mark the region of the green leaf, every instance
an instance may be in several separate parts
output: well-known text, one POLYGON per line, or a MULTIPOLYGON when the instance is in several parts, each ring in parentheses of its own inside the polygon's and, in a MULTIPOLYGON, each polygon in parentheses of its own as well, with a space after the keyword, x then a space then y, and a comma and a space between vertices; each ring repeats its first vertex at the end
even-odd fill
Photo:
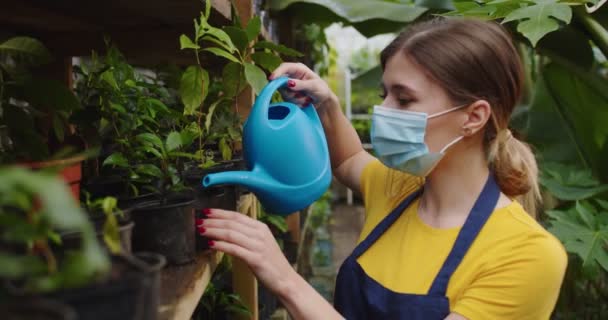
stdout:
POLYGON ((232 26, 228 26, 223 28, 223 29, 230 37, 232 41, 236 47, 240 52, 245 52, 245 51, 248 46, 249 42, 248 37, 244 30, 240 28, 232 26))
POLYGON ((270 214, 266 214, 264 217, 265 222, 275 227, 281 232, 283 233, 288 231, 288 227, 285 218, 281 216, 270 214))
POLYGON ((105 71, 100 75, 101 80, 105 81, 107 83, 113 88, 117 90, 119 89, 119 86, 115 78, 112 70, 110 69, 109 69, 105 71))
POLYGON ((251 56, 254 62, 265 69, 270 72, 274 71, 282 62, 281 58, 271 53, 265 52, 257 52, 252 54, 251 55, 251 56))
POLYGON ((136 140, 147 146, 152 146, 164 151, 164 147, 162 142, 160 138, 156 135, 152 133, 142 133, 136 136, 136 140))
POLYGON ((236 48, 232 42, 229 35, 227 33, 220 29, 213 27, 209 26, 207 30, 206 31, 207 34, 212 36, 219 40, 226 49, 231 53, 235 52, 236 48))
POLYGON ((109 197, 104 199, 104 210, 106 213, 106 219, 103 226, 103 238, 104 242, 112 254, 117 254, 122 251, 118 221, 113 211, 116 206, 116 198, 109 197))
POLYGON ((161 101, 155 98, 147 98, 146 101, 150 107, 151 107, 158 111, 166 113, 170 113, 170 111, 168 107, 161 101))
POLYGON ((175 131, 171 131, 167 137, 166 142, 165 141, 167 151, 172 151, 181 147, 182 145, 182 139, 180 133, 175 131))
POLYGON ((179 91, 181 96, 182 103, 184 104, 184 115, 193 115, 195 112, 203 102, 207 94, 209 82, 209 76, 207 72, 199 66, 195 66, 189 66, 183 74, 181 79, 179 91))
POLYGON ((245 76, 248 83, 253 87, 255 94, 259 94, 264 87, 265 87, 268 82, 267 78, 264 72, 258 67, 248 62, 244 64, 245 76))
POLYGON ((203 49, 203 51, 207 51, 212 53, 220 57, 223 57, 231 61, 236 62, 240 62, 239 59, 230 53, 220 48, 212 47, 211 48, 207 48, 203 49))
MULTIPOLYGON (((602 266, 607 271, 605 263, 608 259, 608 251, 604 248, 608 242, 608 225, 599 225, 591 227, 576 218, 578 209, 571 209, 567 211, 548 211, 547 214, 551 217, 549 231, 562 241, 568 252, 576 253, 583 261, 583 267, 587 268, 596 262, 602 266)), ((599 213, 593 207, 592 210, 587 210, 587 214, 596 219, 599 213)))
POLYGON ((28 37, 15 37, 9 39, 2 43, 0 43, 0 54, 8 54, 30 65, 35 66, 45 64, 51 61, 52 57, 48 49, 44 45, 43 43, 36 39, 28 37))
POLYGON ((73 111, 81 108, 80 102, 73 92, 64 84, 56 80, 40 78, 34 78, 24 84, 24 94, 27 101, 37 108, 41 108, 44 110, 50 110, 73 111))
POLYGON ((232 150, 229 144, 227 143, 225 138, 221 138, 223 139, 220 139, 218 146, 222 155, 222 159, 226 161, 232 159, 232 150))
POLYGON ((261 29, 261 21, 259 17, 255 15, 248 23, 246 29, 246 34, 249 41, 252 41, 256 39, 260 33, 261 29))
POLYGON ((268 49, 287 56, 301 57, 303 54, 295 50, 282 45, 267 41, 258 41, 254 46, 254 48, 261 49, 268 49))
POLYGON ((211 0, 207 0, 206 2, 205 0, 205 11, 204 15, 207 19, 208 18, 210 17, 211 7, 211 0))
POLYGON ((125 156, 121 153, 116 152, 112 154, 106 158, 103 162, 102 166, 107 166, 111 165, 125 168, 128 167, 128 161, 125 156))
POLYGON ((537 42, 548 33, 557 30, 559 27, 558 20, 569 25, 572 15, 572 10, 567 4, 561 3, 557 0, 533 0, 534 4, 523 7, 513 11, 504 18, 503 23, 519 20, 517 30, 530 40, 533 46, 536 46, 537 42))
POLYGON ((234 97, 240 93, 247 85, 247 80, 245 79, 245 75, 243 66, 239 63, 229 62, 224 67, 222 71, 222 79, 224 92, 227 97, 234 97))
POLYGON ((542 167, 543 169, 540 178, 540 184, 548 190, 557 198, 563 200, 580 200, 587 199, 608 191, 608 185, 600 185, 599 181, 593 178, 589 170, 577 169, 576 167, 563 165, 554 163, 545 163, 542 167))
MULTIPOLYGON (((272 0, 269 7, 273 10, 282 10, 291 5, 298 3, 306 3, 324 7, 330 10, 335 14, 351 22, 361 22, 373 19, 381 19, 399 22, 411 22, 427 11, 427 9, 401 3, 385 1, 363 0, 353 1, 349 0, 272 0)), ((299 11, 309 10, 313 13, 319 12, 313 6, 303 7, 301 6, 299 11)))
POLYGON ((200 46, 192 41, 187 35, 182 34, 180 37, 180 48, 181 50, 186 49, 200 49, 200 46))
POLYGON ((210 127, 214 112, 217 106, 221 101, 222 100, 217 100, 211 105, 206 115, 205 124, 206 133, 207 132, 209 132, 210 127))
MULTIPOLYGON (((608 136, 608 112, 598 106, 608 106, 608 86, 604 80, 593 74, 572 66, 551 63, 544 68, 542 78, 552 99, 553 112, 559 116, 551 125, 552 131, 562 131, 566 136, 561 145, 569 144, 576 148, 573 150, 585 167, 591 168, 593 175, 599 177, 604 177, 608 176, 607 166, 608 156, 606 140, 608 136)), ((558 147, 557 153, 569 150, 567 146, 560 151, 558 147)), ((563 135, 561 132, 554 135, 563 135)), ((530 123, 531 127, 536 124, 530 123)))
POLYGON ((142 174, 154 177, 160 178, 164 177, 162 172, 157 166, 150 164, 141 164, 136 167, 136 172, 142 174))
POLYGON ((45 263, 40 257, 32 256, 14 255, 3 252, 0 252, 0 265, 3 265, 0 269, 0 277, 10 279, 17 279, 34 274, 43 274, 47 268, 45 263))

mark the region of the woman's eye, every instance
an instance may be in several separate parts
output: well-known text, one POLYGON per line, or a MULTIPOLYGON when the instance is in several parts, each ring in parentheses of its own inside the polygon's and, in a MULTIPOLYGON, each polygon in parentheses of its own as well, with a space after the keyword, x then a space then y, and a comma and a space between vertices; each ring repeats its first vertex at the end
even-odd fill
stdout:
POLYGON ((400 106, 405 106, 412 102, 412 101, 413 100, 404 98, 400 98, 399 97, 398 102, 400 106))

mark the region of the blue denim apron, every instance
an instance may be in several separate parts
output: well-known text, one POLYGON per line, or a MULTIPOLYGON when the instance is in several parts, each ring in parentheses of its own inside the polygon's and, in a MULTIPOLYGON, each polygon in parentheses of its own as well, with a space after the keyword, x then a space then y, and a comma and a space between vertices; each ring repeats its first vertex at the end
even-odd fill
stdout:
POLYGON ((422 193, 422 188, 406 198, 385 218, 370 233, 354 250, 341 267, 337 276, 334 303, 336 310, 348 320, 357 319, 410 319, 415 320, 422 319, 426 320, 443 319, 450 314, 449 303, 446 293, 449 280, 494 209, 496 205, 501 191, 491 173, 484 187, 460 231, 450 252, 426 295, 400 293, 389 290, 373 279, 368 276, 356 260, 395 222, 409 205, 422 193))

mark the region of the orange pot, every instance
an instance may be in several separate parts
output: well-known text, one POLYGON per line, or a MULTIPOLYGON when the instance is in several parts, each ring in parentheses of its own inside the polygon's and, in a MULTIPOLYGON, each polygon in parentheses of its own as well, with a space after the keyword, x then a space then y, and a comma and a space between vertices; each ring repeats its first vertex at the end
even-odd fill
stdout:
POLYGON ((70 188, 73 196, 78 203, 80 200, 80 184, 82 177, 82 162, 84 161, 84 157, 80 156, 76 156, 71 158, 36 162, 21 163, 20 165, 36 170, 36 169, 57 168, 59 171, 59 175, 66 183, 70 188))

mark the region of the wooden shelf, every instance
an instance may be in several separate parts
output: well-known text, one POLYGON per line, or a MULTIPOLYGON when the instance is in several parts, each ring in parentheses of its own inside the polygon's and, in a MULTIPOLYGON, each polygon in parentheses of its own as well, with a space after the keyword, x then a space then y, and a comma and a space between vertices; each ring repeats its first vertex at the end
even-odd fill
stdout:
MULTIPOLYGON (((75 0, 49 1, 43 0, 8 1, 0 12, 0 38, 18 35, 25 35, 38 38, 49 48, 55 57, 88 56, 94 50, 101 52, 105 51, 104 35, 108 35, 132 63, 151 65, 170 61, 180 64, 192 63, 193 58, 191 53, 181 51, 179 47, 179 35, 184 34, 190 35, 194 33, 193 21, 206 6, 199 0, 110 0, 91 2, 75 0)), ((213 7, 209 23, 219 26, 231 23, 232 13, 230 0, 211 0, 213 7)))
POLYGON ((213 252, 209 251, 198 254, 194 262, 183 266, 170 266, 165 268, 161 273, 161 292, 159 312, 159 320, 186 320, 190 319, 211 278, 212 274, 224 255, 219 252, 213 252))

